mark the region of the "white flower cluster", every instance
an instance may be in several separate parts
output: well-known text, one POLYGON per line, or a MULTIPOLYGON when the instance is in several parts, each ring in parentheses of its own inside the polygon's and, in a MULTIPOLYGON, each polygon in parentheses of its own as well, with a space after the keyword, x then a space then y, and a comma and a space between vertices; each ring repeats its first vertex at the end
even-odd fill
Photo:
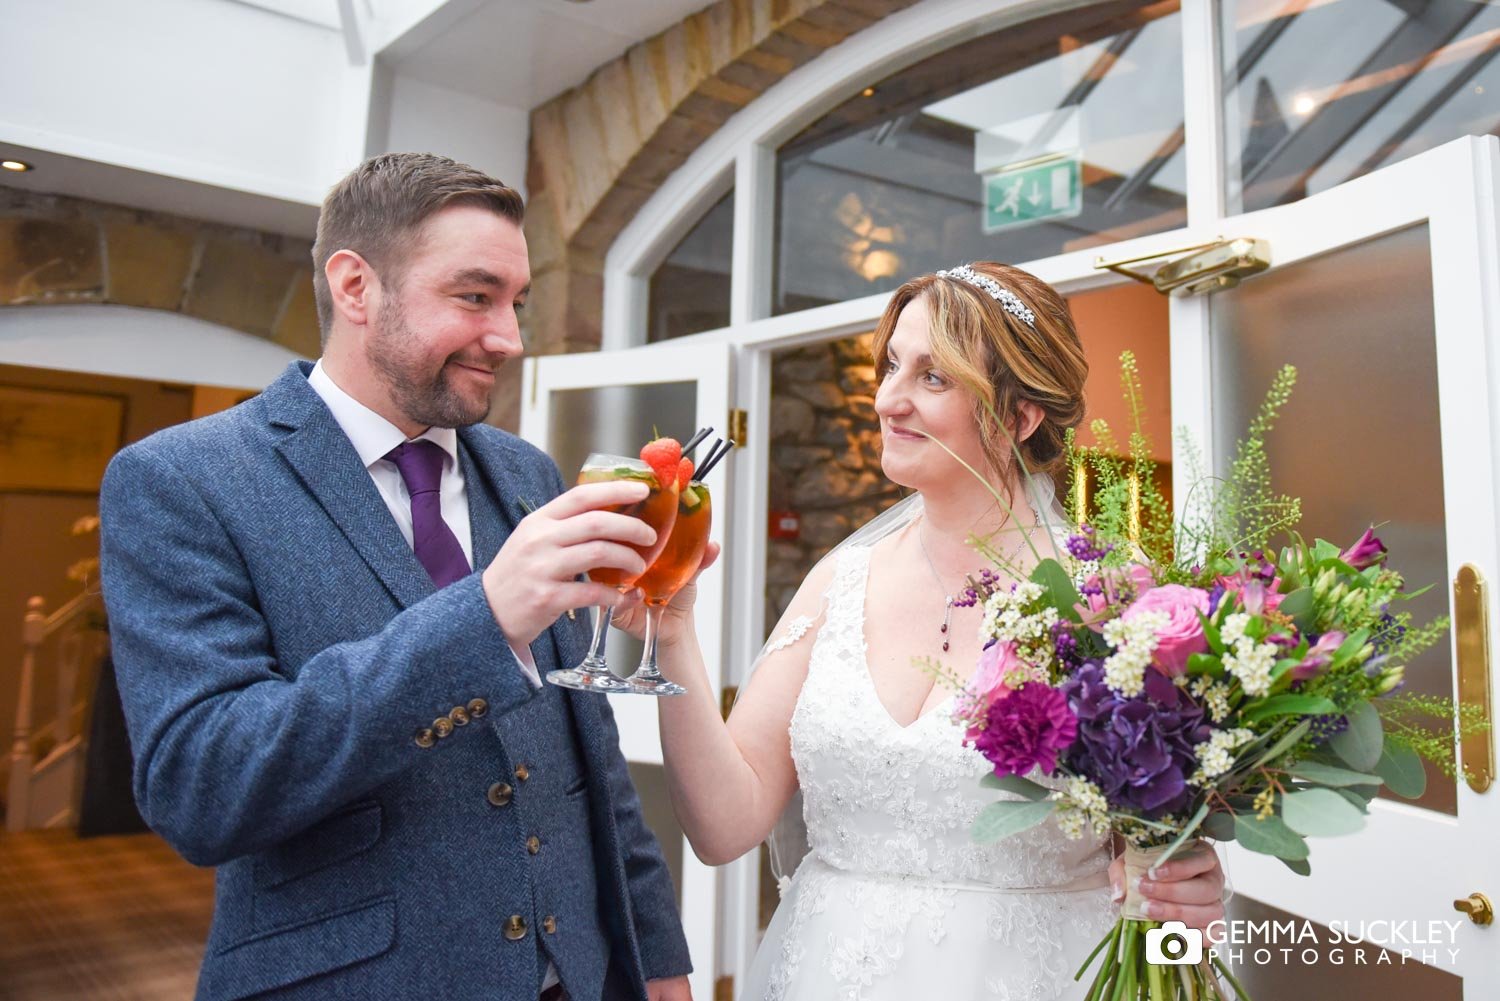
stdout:
POLYGON ((1020 581, 1013 590, 1001 588, 985 601, 985 615, 980 628, 981 641, 996 640, 1002 643, 1014 643, 1018 658, 1035 668, 1043 680, 1055 654, 1052 629, 1059 620, 1057 609, 1048 605, 1034 612, 1028 610, 1045 595, 1043 587, 1031 581, 1020 581))
POLYGON ((1255 738, 1254 732, 1243 727, 1232 730, 1215 730, 1209 740, 1195 746, 1194 751, 1201 766, 1189 780, 1190 784, 1202 786, 1228 771, 1234 760, 1234 751, 1255 738))
POLYGON ((1143 690, 1145 674, 1157 645, 1157 633, 1168 624, 1169 616, 1164 612, 1146 612, 1127 619, 1114 619, 1104 625, 1102 631, 1103 638, 1116 652, 1103 662, 1106 684, 1113 690, 1126 697, 1138 696, 1143 690))
POLYGON ((1230 713, 1229 697, 1230 693, 1229 686, 1206 675, 1202 675, 1193 680, 1190 691, 1192 695, 1205 703, 1212 722, 1222 722, 1230 713))
POLYGON ((1270 690, 1271 674, 1279 656, 1279 649, 1272 643, 1257 643, 1248 637, 1242 637, 1236 642, 1232 653, 1224 655, 1223 662, 1228 673, 1238 679, 1244 692, 1253 697, 1265 696, 1270 690))
POLYGON ((1106 836, 1110 830, 1108 802, 1100 789, 1088 779, 1081 776, 1071 776, 1066 779, 1062 789, 1053 791, 1049 798, 1061 804, 1055 815, 1059 827, 1066 837, 1077 840, 1083 837, 1086 829, 1091 829, 1096 836, 1106 836))
POLYGON ((1246 634, 1246 629, 1251 619, 1248 613, 1240 612, 1226 616, 1220 630, 1220 637, 1223 644, 1227 647, 1234 647, 1246 634))

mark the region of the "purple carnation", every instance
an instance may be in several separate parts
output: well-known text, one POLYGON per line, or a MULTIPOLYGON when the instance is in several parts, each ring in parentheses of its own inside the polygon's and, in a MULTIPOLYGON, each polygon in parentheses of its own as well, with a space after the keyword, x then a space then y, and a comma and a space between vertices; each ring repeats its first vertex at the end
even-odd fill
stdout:
POLYGON ((1112 806, 1138 810, 1149 819, 1184 810, 1192 796, 1186 778, 1199 766, 1193 748, 1209 738, 1212 729, 1204 720, 1204 709, 1159 671, 1145 671, 1145 690, 1141 696, 1126 698, 1107 687, 1101 665, 1089 661, 1060 687, 1078 721, 1077 740, 1065 759, 1070 767, 1098 785, 1112 806))
POLYGON ((1029 682, 990 702, 982 728, 968 729, 967 739, 993 766, 996 775, 1026 775, 1036 766, 1049 776, 1056 767, 1058 754, 1073 742, 1077 732, 1077 722, 1061 691, 1039 682, 1029 682))

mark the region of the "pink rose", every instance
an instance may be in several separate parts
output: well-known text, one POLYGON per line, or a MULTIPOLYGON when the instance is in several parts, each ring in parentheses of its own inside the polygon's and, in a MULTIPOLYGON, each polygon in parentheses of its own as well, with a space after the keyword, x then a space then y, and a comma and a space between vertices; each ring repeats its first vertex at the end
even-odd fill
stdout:
POLYGON ((1207 615, 1209 607, 1209 595, 1203 590, 1169 583, 1146 591, 1121 615, 1125 620, 1150 612, 1159 612, 1167 614, 1167 622, 1157 633, 1158 643, 1153 659, 1154 666, 1163 674, 1174 678, 1185 673, 1190 655, 1207 651, 1208 647, 1198 612, 1207 615))
POLYGON ((1005 676, 1014 670, 1026 666, 1016 655, 1015 644, 1010 642, 994 642, 984 649, 980 656, 977 669, 970 685, 971 691, 979 698, 988 701, 1003 697, 1012 690, 1004 683, 1005 676))

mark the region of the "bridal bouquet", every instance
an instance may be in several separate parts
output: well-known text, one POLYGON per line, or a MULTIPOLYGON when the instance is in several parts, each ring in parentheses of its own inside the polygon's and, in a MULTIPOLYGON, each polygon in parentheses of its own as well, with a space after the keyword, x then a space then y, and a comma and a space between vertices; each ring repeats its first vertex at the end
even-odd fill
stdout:
MULTIPOLYGON (((1165 861, 1197 836, 1239 841, 1247 850, 1276 856, 1301 875, 1310 872, 1308 837, 1349 834, 1361 828, 1371 799, 1383 785, 1404 798, 1423 794, 1426 757, 1453 773, 1454 707, 1445 701, 1400 693, 1406 663, 1446 634, 1446 619, 1417 628, 1400 606, 1412 597, 1373 529, 1344 546, 1292 534, 1301 513, 1296 499, 1272 495, 1263 441, 1296 381, 1294 368, 1282 369, 1225 480, 1200 479, 1176 524, 1157 490, 1139 420, 1123 457, 1103 425, 1093 426, 1101 446, 1069 452, 1098 482, 1090 513, 1072 496, 1066 550, 1041 560, 1027 579, 1011 585, 990 570, 970 582, 962 603, 982 605, 985 650, 957 705, 969 742, 995 767, 983 784, 1012 796, 987 805, 972 828, 975 839, 991 842, 1054 819, 1070 837, 1118 835, 1126 842, 1127 879, 1165 861), (1027 778, 1035 769, 1052 780, 1047 786, 1027 778), (1272 536, 1285 536, 1287 544, 1273 551, 1272 536)), ((1242 999, 1246 992, 1217 956, 1186 964, 1184 936, 1169 937, 1170 966, 1148 961, 1147 933, 1156 928, 1130 890, 1119 921, 1078 972, 1079 979, 1102 953, 1089 1001, 1221 999, 1219 971, 1242 999)), ((1139 399, 1133 358, 1121 357, 1128 397, 1139 399)), ((972 543, 998 564, 996 550, 976 538, 972 543)))

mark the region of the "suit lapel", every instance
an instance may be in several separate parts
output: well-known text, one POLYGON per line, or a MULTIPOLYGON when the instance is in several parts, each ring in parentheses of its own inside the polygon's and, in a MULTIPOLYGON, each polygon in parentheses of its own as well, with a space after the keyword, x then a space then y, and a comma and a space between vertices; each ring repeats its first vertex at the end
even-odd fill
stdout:
POLYGON ((308 490, 399 604, 405 608, 435 593, 433 584, 402 535, 351 442, 306 379, 310 363, 296 363, 265 392, 268 417, 273 424, 291 431, 274 444, 308 490))

